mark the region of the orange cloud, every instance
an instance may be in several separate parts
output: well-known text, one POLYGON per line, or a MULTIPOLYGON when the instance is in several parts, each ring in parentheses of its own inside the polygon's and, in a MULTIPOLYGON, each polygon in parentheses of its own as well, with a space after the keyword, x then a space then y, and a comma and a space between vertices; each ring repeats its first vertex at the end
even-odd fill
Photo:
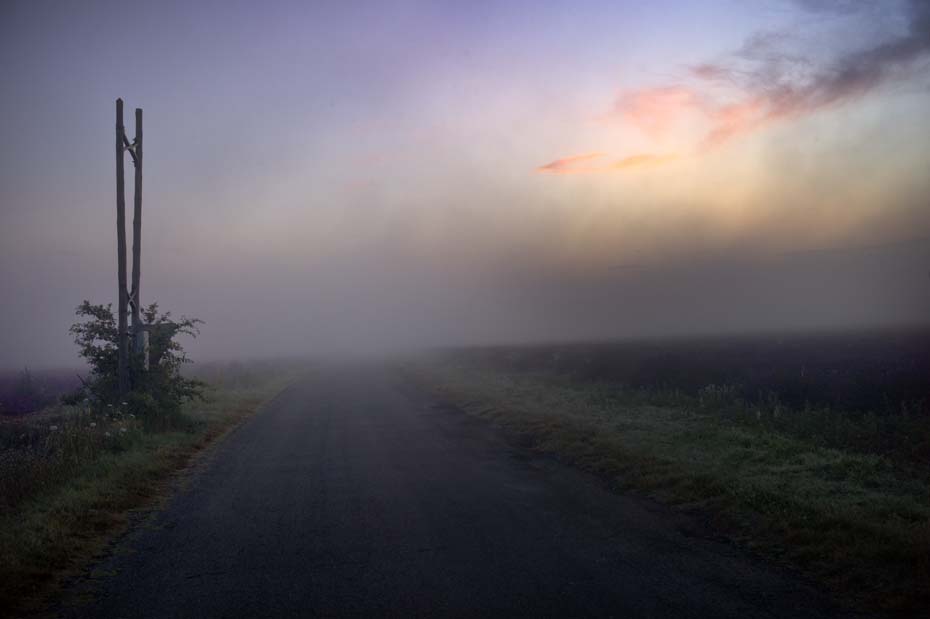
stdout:
POLYGON ((776 110, 767 97, 753 96, 737 102, 723 105, 715 103, 711 97, 685 86, 672 86, 660 88, 651 88, 624 94, 615 103, 614 112, 646 134, 656 138, 673 132, 686 115, 702 120, 706 127, 706 133, 700 144, 701 149, 716 146, 743 133, 747 133, 774 119, 788 115, 784 110, 776 110))
POLYGON ((615 170, 624 170, 635 167, 652 166, 660 165, 671 161, 677 158, 677 155, 671 154, 665 155, 643 154, 638 154, 621 159, 611 164, 610 169, 615 170))
POLYGON ((603 161, 605 155, 601 153, 592 153, 559 159, 537 168, 537 172, 555 174, 592 173, 598 173, 627 170, 631 168, 660 165, 675 159, 676 155, 637 154, 613 161, 603 161))
POLYGON ((558 159, 537 168, 537 172, 556 174, 565 174, 591 172, 603 169, 598 166, 592 166, 591 162, 595 161, 604 157, 604 153, 590 153, 558 159))
POLYGON ((705 148, 719 145, 739 135, 747 133, 759 128, 764 124, 778 117, 770 111, 767 101, 763 98, 750 98, 742 102, 726 105, 711 110, 707 113, 713 124, 701 144, 705 148))
POLYGON ((660 88, 653 88, 624 94, 615 103, 613 111, 653 137, 660 137, 670 132, 684 115, 690 112, 702 112, 706 106, 696 91, 683 86, 671 86, 660 88))

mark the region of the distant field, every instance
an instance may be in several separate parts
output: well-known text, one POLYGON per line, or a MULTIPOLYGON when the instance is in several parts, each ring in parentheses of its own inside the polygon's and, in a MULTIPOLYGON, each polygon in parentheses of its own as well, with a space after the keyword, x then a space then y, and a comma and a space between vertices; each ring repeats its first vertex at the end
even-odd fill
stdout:
POLYGON ((930 328, 924 329, 793 334, 775 334, 717 337, 673 338, 635 341, 468 348, 453 351, 457 359, 485 366, 520 372, 547 372, 586 381, 608 381, 629 387, 679 391, 692 394, 709 385, 726 385, 735 389, 742 399, 754 402, 767 401, 776 396, 785 407, 801 408, 807 405, 878 414, 906 410, 916 413, 930 414, 930 328))
POLYGON ((860 598, 874 607, 907 612, 930 604, 930 411, 927 398, 930 381, 930 331, 748 337, 474 348, 446 351, 408 366, 412 376, 464 410, 500 424, 518 443, 602 475, 612 486, 640 491, 707 517, 714 527, 772 557, 806 569, 847 599, 860 598))
POLYGON ((17 370, 0 370, 0 414, 24 414, 38 410, 56 402, 59 397, 76 389, 81 385, 78 373, 85 373, 75 369, 46 369, 38 370, 24 368, 17 370))

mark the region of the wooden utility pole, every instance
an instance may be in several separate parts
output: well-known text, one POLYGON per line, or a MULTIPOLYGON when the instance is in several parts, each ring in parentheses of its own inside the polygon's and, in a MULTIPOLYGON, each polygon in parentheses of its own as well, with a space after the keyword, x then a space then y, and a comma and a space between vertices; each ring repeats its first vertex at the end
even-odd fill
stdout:
MULTIPOLYGON (((147 334, 141 318, 140 287, 141 273, 142 157, 142 108, 135 109, 135 138, 131 144, 126 136, 123 118, 123 99, 116 99, 116 168, 117 202, 118 284, 118 384, 121 398, 131 389, 130 356, 147 356, 147 334), (127 290, 127 247, 125 227, 125 202, 124 151, 129 151, 135 167, 134 190, 132 287, 127 290), (127 321, 130 305, 132 318, 131 333, 127 321)), ((148 369, 147 358, 142 360, 144 369, 148 369)))
POLYGON ((138 356, 145 353, 145 346, 141 316, 140 288, 141 270, 142 177, 142 157, 143 153, 142 140, 143 136, 142 123, 142 109, 135 108, 135 137, 130 149, 135 166, 134 193, 133 236, 132 252, 133 256, 132 271, 132 283, 130 297, 130 301, 132 308, 132 327, 133 339, 132 348, 134 356, 138 356))
POLYGON ((118 269, 118 386, 121 398, 129 389, 129 359, 127 313, 126 264, 125 204, 124 157, 124 151, 126 140, 123 119, 123 102, 121 98, 116 100, 116 159, 117 221, 118 269))

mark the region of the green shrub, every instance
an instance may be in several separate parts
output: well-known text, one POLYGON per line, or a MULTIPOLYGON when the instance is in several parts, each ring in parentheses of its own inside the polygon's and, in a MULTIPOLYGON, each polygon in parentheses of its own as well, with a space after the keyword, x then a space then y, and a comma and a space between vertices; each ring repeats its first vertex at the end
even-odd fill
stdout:
POLYGON ((189 360, 182 346, 175 339, 176 335, 198 336, 200 320, 183 317, 173 321, 170 313, 159 314, 157 303, 153 303, 142 311, 144 323, 150 327, 159 327, 151 330, 149 368, 145 369, 142 354, 131 355, 129 367, 129 379, 131 391, 121 398, 118 381, 118 327, 111 305, 94 305, 85 300, 75 311, 81 320, 72 325, 70 330, 80 350, 79 354, 87 360, 90 366, 90 374, 79 393, 69 397, 68 401, 87 401, 89 406, 95 410, 106 413, 116 410, 136 415, 151 429, 168 429, 182 423, 181 406, 187 400, 202 399, 204 382, 182 376, 181 369, 189 360))

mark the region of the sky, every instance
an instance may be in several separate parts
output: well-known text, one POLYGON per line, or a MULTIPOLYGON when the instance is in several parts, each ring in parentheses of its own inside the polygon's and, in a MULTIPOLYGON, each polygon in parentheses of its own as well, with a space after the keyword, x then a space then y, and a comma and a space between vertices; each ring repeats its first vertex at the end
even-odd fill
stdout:
POLYGON ((116 302, 114 100, 124 98, 130 132, 133 107, 145 109, 142 301, 206 321, 197 342, 185 342, 195 360, 396 350, 432 345, 927 324, 930 308, 930 4, 919 0, 758 0, 563 2, 11 2, 0 5, 3 88, 0 93, 0 367, 74 365, 78 356, 67 330, 81 301, 116 302))

